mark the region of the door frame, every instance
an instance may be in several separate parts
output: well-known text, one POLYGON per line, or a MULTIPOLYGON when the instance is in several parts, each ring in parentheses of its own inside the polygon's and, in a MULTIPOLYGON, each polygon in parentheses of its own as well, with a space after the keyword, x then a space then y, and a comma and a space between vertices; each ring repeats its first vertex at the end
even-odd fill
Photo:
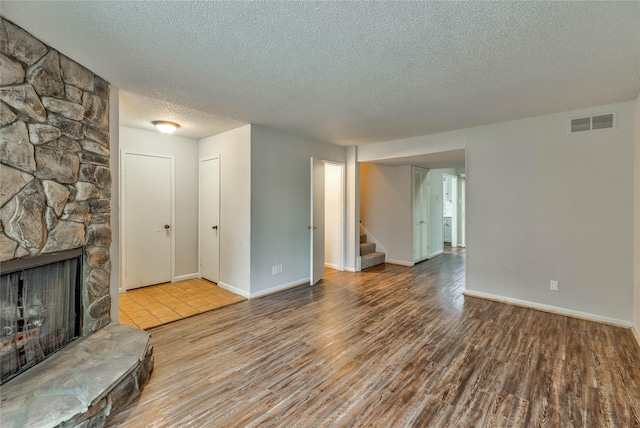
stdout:
MULTIPOLYGON (((329 161, 324 160, 325 168, 325 182, 326 184, 326 165, 336 166, 340 168, 340 217, 341 221, 340 234, 340 253, 338 267, 338 271, 345 271, 346 261, 346 247, 345 249, 346 241, 346 175, 346 164, 341 162, 329 161)), ((325 199, 327 193, 327 189, 325 184, 325 199)), ((325 230, 326 228, 326 220, 325 222, 325 230)), ((325 241, 325 248, 326 246, 326 239, 325 241)), ((326 209, 326 203, 325 205, 325 211, 326 209)), ((325 264, 326 266, 326 259, 325 264)))
POLYGON ((119 263, 120 267, 119 271, 120 275, 119 292, 123 292, 127 291, 125 287, 126 267, 126 250, 126 209, 126 170, 127 172, 126 159, 127 155, 134 155, 170 159, 170 225, 171 229, 170 240, 170 270, 171 282, 175 282, 175 158, 173 155, 136 150, 126 149, 120 149, 119 187, 119 204, 120 208, 118 217, 120 226, 119 241, 120 258, 119 263))
MULTIPOLYGON (((423 167, 412 165, 411 172, 411 199, 412 203, 411 212, 411 230, 412 238, 414 237, 415 217, 415 211, 414 207, 415 199, 415 175, 418 170, 425 172, 426 186, 426 205, 427 227, 427 246, 426 250, 427 256, 415 258, 411 262, 415 264, 428 259, 431 257, 431 244, 432 230, 431 207, 431 188, 430 184, 431 176, 431 170, 423 167)), ((412 246, 411 250, 413 256, 414 247, 416 242, 412 242, 412 246)))
POLYGON ((325 247, 324 239, 325 235, 324 219, 325 213, 325 165, 324 160, 310 156, 310 186, 309 188, 310 216, 308 229, 310 233, 309 236, 310 243, 309 247, 310 251, 310 259, 309 282, 312 287, 321 280, 324 275, 325 263, 324 257, 325 247), (320 273, 320 267, 315 262, 316 254, 320 254, 320 247, 316 253, 315 248, 317 244, 316 233, 322 238, 321 254, 322 264, 320 273), (318 226, 316 220, 316 211, 322 219, 322 227, 318 226), (319 173, 316 171, 321 171, 322 178, 317 180, 319 173), (321 189, 321 193, 315 191, 319 186, 321 189), (321 205, 322 209, 315 210, 321 205))
MULTIPOLYGON (((452 213, 451 218, 451 247, 458 247, 459 245, 458 227, 459 223, 459 210, 458 181, 459 177, 455 174, 443 173, 443 177, 451 180, 452 213)), ((443 246, 444 244, 444 238, 443 240, 443 246)))
POLYGON ((204 162, 216 159, 218 160, 218 284, 220 281, 221 274, 220 253, 220 245, 222 230, 220 223, 221 203, 220 181, 221 177, 221 155, 217 154, 209 157, 199 159, 198 168, 198 182, 199 186, 198 197, 198 277, 202 278, 201 273, 202 253, 201 230, 200 230, 202 210, 202 193, 203 189, 202 182, 202 164, 204 162))

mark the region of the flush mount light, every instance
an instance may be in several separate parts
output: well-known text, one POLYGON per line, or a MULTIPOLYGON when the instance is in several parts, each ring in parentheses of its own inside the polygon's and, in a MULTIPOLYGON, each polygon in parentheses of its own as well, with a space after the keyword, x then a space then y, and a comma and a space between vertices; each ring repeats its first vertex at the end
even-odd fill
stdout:
POLYGON ((158 130, 162 133, 169 134, 174 133, 176 129, 180 127, 178 124, 172 122, 166 121, 154 121, 152 122, 158 130))

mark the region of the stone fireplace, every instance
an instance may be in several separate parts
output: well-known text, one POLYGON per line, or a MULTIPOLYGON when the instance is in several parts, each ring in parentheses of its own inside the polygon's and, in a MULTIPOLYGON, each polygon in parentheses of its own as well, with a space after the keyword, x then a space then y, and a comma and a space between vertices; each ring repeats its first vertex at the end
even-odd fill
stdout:
MULTIPOLYGON (((87 422, 92 417, 91 426, 99 426, 114 408, 114 402, 121 405, 137 394, 147 380, 153 361, 147 333, 110 324, 111 298, 110 289, 111 193, 109 106, 110 84, 86 68, 40 41, 18 26, 0 17, 0 257, 2 276, 0 284, 1 351, 15 352, 19 361, 29 361, 29 370, 22 374, 7 376, 2 399, 3 423, 25 396, 39 395, 28 388, 38 388, 39 381, 34 376, 57 376, 63 385, 64 373, 51 374, 42 348, 52 348, 57 366, 87 373, 87 382, 92 384, 91 375, 110 360, 103 354, 105 349, 113 349, 120 361, 129 361, 127 367, 108 366, 114 381, 95 390, 88 402, 86 394, 79 398, 79 411, 90 409, 93 413, 89 416, 76 413, 60 416, 61 421, 87 422), (69 269, 77 273, 77 301, 60 303, 61 311, 50 312, 62 297, 50 297, 48 303, 42 302, 44 294, 53 294, 52 287, 70 275, 57 268, 45 267, 36 275, 29 266, 40 266, 70 251, 77 254, 76 264, 69 269), (71 333, 55 333, 47 323, 58 317, 68 319, 72 314, 76 317, 73 337, 52 339, 56 346, 44 345, 44 332, 66 336, 71 333), (67 348, 75 348, 74 365, 58 348, 58 342, 72 343, 67 348), (129 345, 128 350, 143 354, 128 359, 119 354, 118 343, 129 345), (35 351, 28 355, 23 345, 38 338, 35 351), (93 366, 86 356, 92 346, 98 348, 93 366), (142 340, 142 350, 136 350, 142 340), (76 364, 87 364, 84 369, 76 364)), ((14 422, 34 419, 39 424, 38 415, 16 409, 14 422)))
POLYGON ((84 247, 82 301, 84 309, 82 316, 82 336, 109 325, 111 300, 109 289, 111 263, 109 259, 111 186, 109 139, 109 84, 85 68, 42 43, 20 28, 3 19, 0 25, 1 78, 0 95, 0 207, 0 262, 43 255, 84 247))
POLYGON ((71 342, 80 335, 82 309, 81 305, 82 269, 82 248, 34 258, 19 259, 3 264, 0 279, 0 384, 4 383, 39 363, 71 342))

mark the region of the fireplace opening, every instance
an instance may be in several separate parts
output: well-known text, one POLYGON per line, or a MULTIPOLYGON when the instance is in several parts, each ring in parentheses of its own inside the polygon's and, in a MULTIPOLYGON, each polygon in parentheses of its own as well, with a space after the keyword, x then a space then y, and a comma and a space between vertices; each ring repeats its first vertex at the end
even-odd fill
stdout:
POLYGON ((2 264, 0 279, 0 371, 2 384, 39 363, 80 336, 82 315, 82 248, 73 250, 31 258, 13 260, 2 264))

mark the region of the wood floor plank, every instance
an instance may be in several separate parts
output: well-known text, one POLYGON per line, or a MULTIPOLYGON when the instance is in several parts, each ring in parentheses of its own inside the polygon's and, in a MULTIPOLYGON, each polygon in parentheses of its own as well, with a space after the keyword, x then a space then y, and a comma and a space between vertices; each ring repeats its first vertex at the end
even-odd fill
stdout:
MULTIPOLYGON (((640 349, 629 330, 464 296, 464 250, 450 250, 446 253, 410 268, 383 264, 357 274, 327 270, 324 279, 314 287, 304 286, 255 300, 246 301, 150 329, 155 352, 155 369, 140 398, 108 421, 110 427, 245 427, 316 426, 329 427, 462 426, 466 427, 593 426, 629 427, 640 426, 640 349)), ((170 292, 188 295, 189 290, 207 286, 198 282, 177 287, 165 286, 154 295, 170 292)))

